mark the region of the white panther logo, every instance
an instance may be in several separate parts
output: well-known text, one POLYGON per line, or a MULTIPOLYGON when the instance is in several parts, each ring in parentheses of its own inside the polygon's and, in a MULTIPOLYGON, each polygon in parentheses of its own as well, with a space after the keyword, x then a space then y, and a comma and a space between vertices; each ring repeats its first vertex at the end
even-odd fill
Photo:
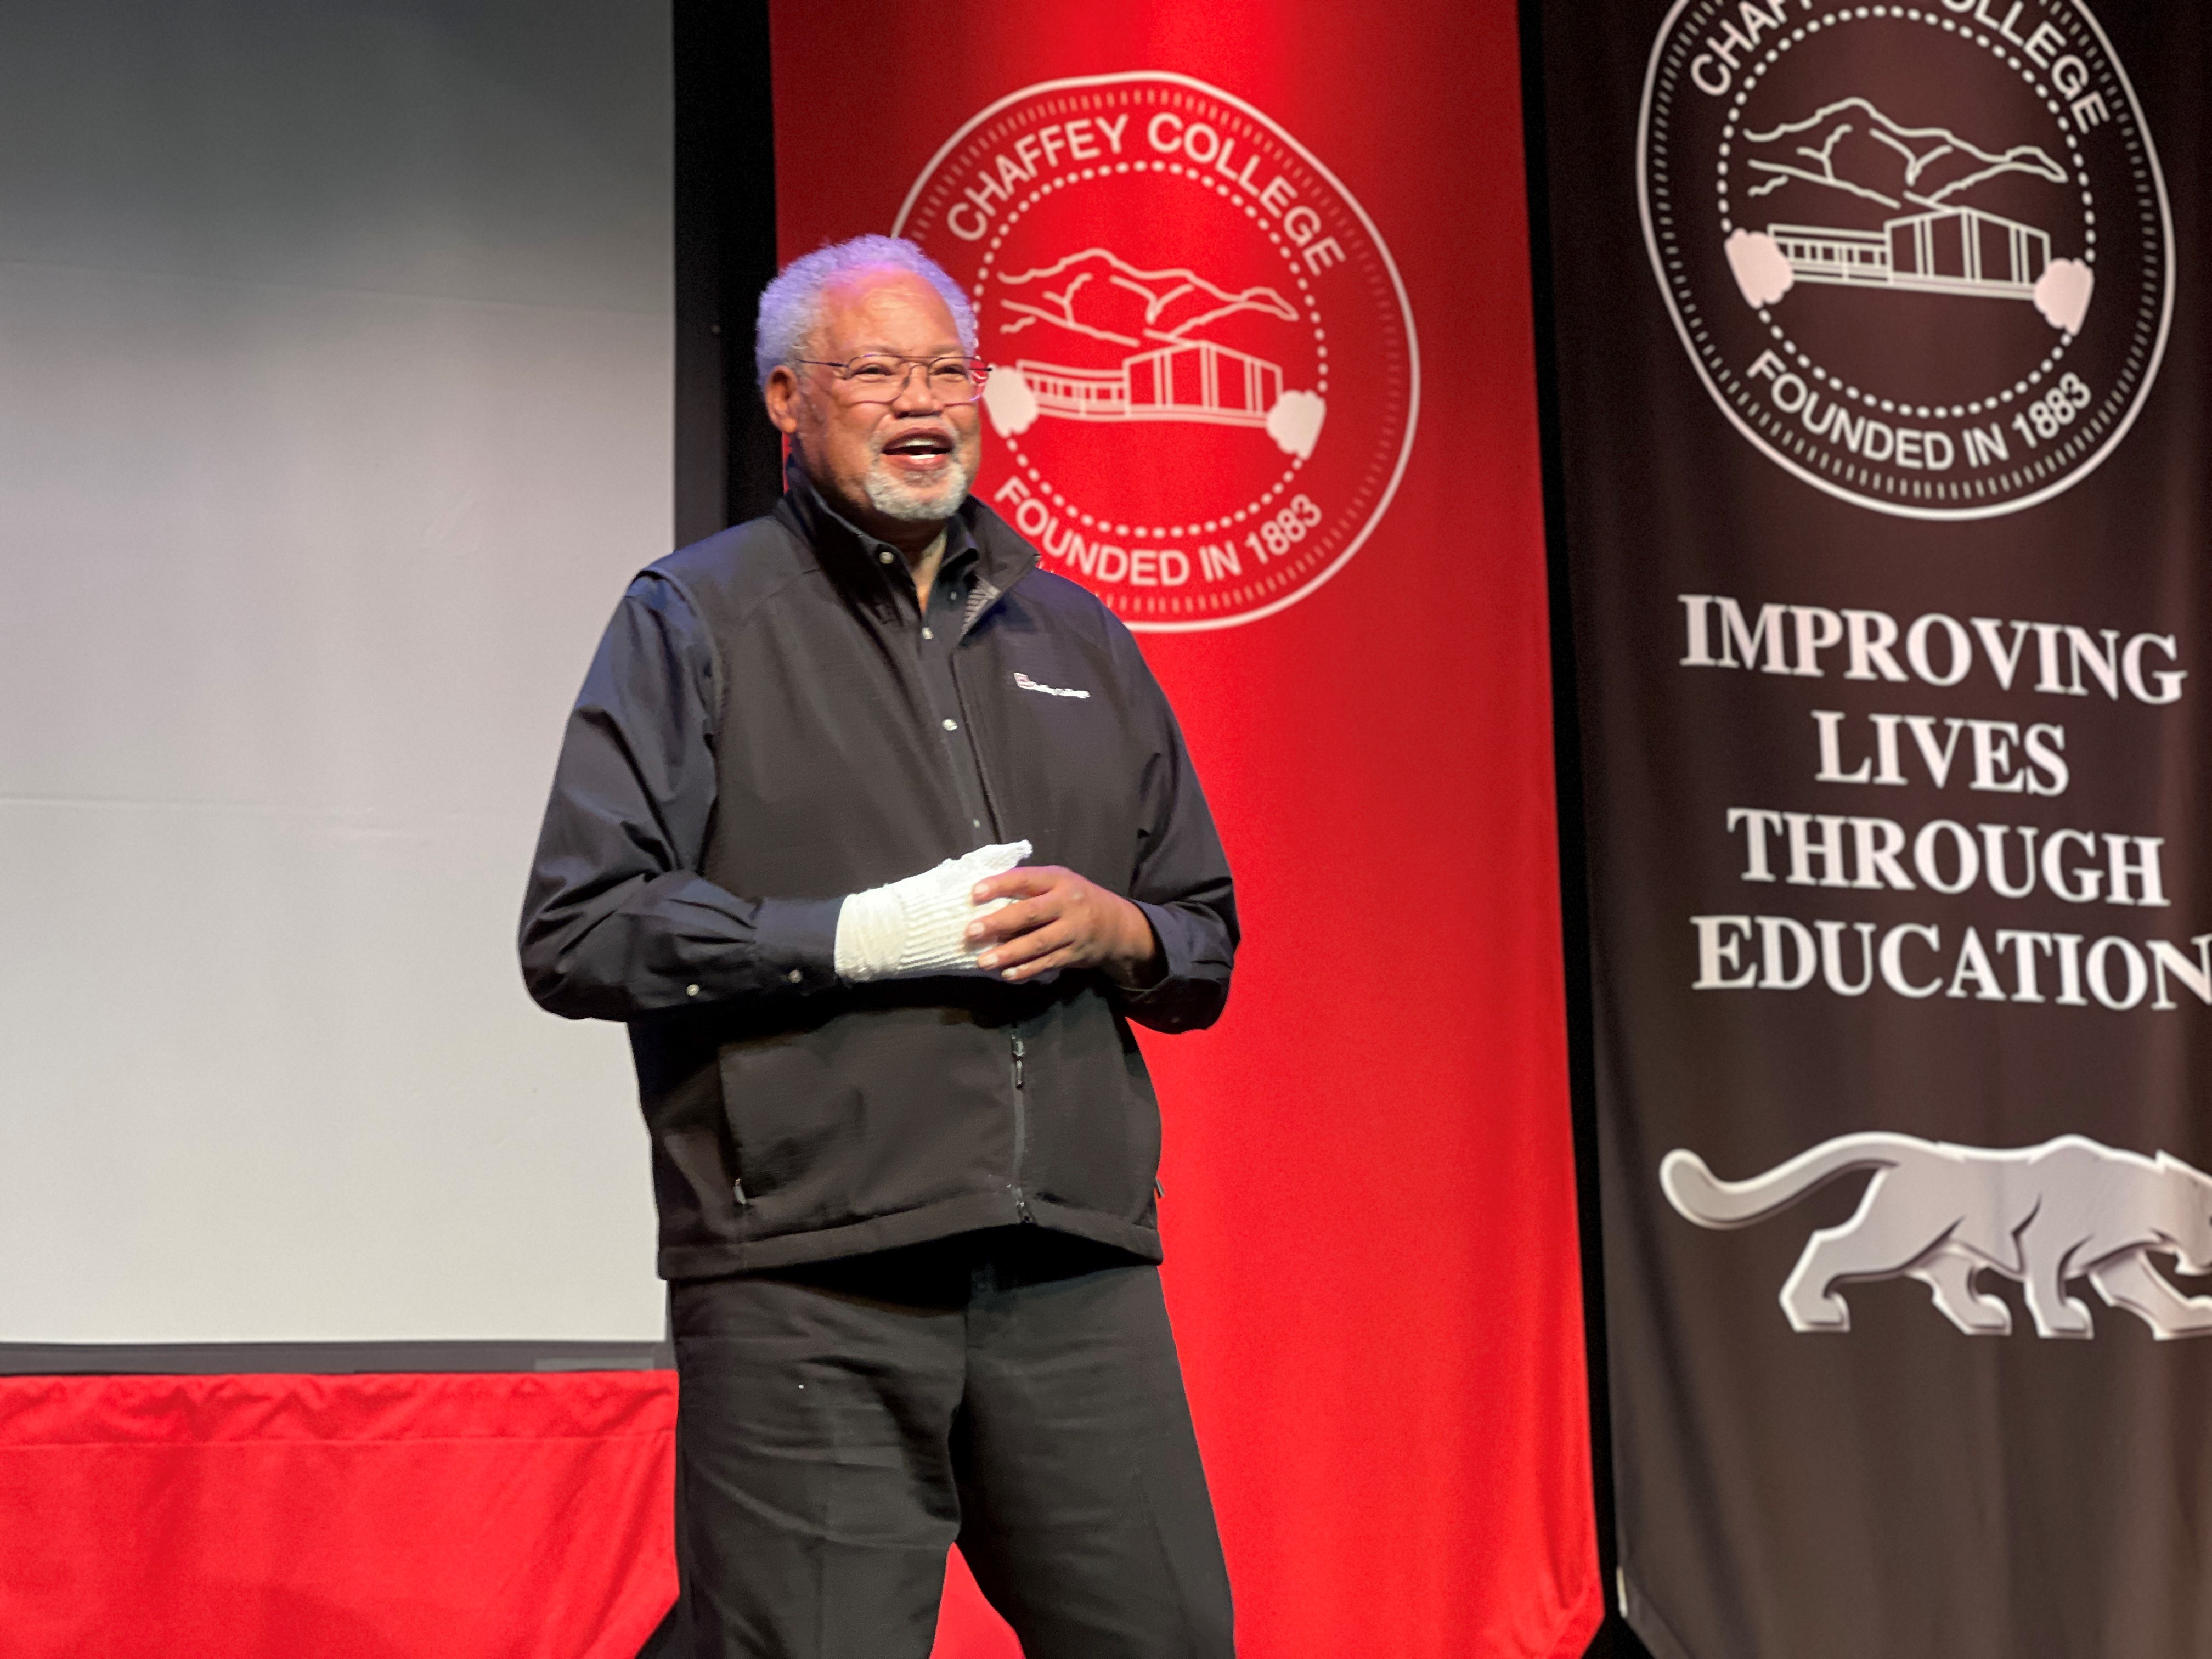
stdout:
POLYGON ((1779 1295, 1794 1330, 1843 1332, 1850 1328, 1849 1306, 1833 1290, 1841 1282, 1908 1276, 1928 1285, 1937 1309, 1966 1334, 1998 1335, 2012 1328, 2008 1304, 1974 1287, 1975 1274, 1985 1267, 2021 1283, 2039 1336, 2091 1338, 2094 1327, 2087 1304, 2065 1292, 2067 1281, 2086 1276, 2106 1303, 2141 1316, 2159 1340, 2212 1334, 2212 1297, 2186 1297, 2150 1265, 2152 1254, 2172 1255, 2186 1274, 2212 1273, 2212 1178, 2161 1151, 2154 1159, 2070 1133, 2026 1150, 1989 1150, 1874 1131, 1834 1138, 1747 1181, 1721 1182, 1694 1152, 1677 1148, 1662 1159, 1659 1178, 1670 1203, 1689 1220, 1710 1228, 1733 1228, 1757 1223, 1832 1179, 1859 1170, 1876 1171, 1856 1212, 1844 1224, 1814 1231, 1779 1295))

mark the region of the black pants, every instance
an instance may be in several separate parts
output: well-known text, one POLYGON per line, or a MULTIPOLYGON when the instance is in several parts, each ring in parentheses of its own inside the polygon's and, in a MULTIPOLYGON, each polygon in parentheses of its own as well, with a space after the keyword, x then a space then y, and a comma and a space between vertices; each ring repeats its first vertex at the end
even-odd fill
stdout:
POLYGON ((924 1659, 932 1645, 948 1547, 957 1540, 983 1592, 1018 1632, 1030 1659, 1231 1659, 1230 1589, 1155 1267, 1085 1242, 1025 1226, 799 1269, 674 1285, 671 1302, 678 1370, 678 1556, 684 1586, 679 1621, 700 1659, 924 1659))

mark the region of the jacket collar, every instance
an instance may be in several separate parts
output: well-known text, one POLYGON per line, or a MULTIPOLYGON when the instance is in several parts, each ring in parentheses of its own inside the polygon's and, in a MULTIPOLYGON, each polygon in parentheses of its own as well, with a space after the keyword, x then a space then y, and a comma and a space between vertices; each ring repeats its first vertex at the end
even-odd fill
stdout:
MULTIPOLYGON (((793 457, 786 463, 786 489, 775 511, 799 537, 846 599, 885 620, 896 613, 890 573, 899 568, 879 556, 886 546, 862 532, 830 506, 793 457)), ((948 564, 968 544, 975 549, 975 579, 963 620, 964 631, 1038 563, 1039 554, 1000 516, 971 495, 946 522, 948 564)))

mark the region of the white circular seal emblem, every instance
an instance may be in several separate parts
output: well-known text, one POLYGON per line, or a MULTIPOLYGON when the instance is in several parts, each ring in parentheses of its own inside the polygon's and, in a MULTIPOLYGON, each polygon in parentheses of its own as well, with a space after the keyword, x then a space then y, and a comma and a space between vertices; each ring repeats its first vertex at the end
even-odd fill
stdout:
POLYGON ((1366 213, 1321 162, 1261 112, 1224 92, 1178 74, 1139 72, 1043 82, 1009 95, 975 115, 935 155, 909 191, 893 232, 915 240, 969 291, 977 314, 981 356, 994 367, 983 401, 1003 455, 977 492, 1043 550, 1048 567, 1090 586, 1136 630, 1183 631, 1234 626, 1279 611, 1316 589, 1357 553, 1390 502, 1412 446, 1419 382, 1413 318, 1395 265, 1366 213))
POLYGON ((1681 339, 1711 394, 1744 436, 1796 477, 1863 507, 1930 520, 1984 518, 2049 501, 2096 467, 2127 433, 2156 374, 2170 323, 2173 287, 2171 218, 2156 155, 2135 94, 2101 28, 2081 0, 1936 0, 1871 6, 1836 0, 1677 0, 1661 28, 1647 68, 1639 131, 1638 180, 1646 246, 1681 339))

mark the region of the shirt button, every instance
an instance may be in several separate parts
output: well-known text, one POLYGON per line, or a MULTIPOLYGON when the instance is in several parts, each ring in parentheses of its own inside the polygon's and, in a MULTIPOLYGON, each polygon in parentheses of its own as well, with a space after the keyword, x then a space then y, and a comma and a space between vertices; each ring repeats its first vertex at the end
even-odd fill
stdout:
POLYGON ((933 629, 925 626, 921 630, 921 636, 926 640, 933 640, 933 629))
POLYGON ((701 988, 697 983, 687 985, 686 991, 687 996, 696 996, 699 994, 701 988))
POLYGON ((891 550, 888 549, 879 549, 878 553, 879 562, 888 567, 893 562, 894 556, 891 550))
POLYGON ((948 732, 957 731, 957 722, 952 719, 947 718, 943 720, 942 724, 945 730, 948 732))
POLYGON ((800 982, 803 977, 801 970, 795 969, 788 971, 786 976, 788 982, 795 984, 800 982))

